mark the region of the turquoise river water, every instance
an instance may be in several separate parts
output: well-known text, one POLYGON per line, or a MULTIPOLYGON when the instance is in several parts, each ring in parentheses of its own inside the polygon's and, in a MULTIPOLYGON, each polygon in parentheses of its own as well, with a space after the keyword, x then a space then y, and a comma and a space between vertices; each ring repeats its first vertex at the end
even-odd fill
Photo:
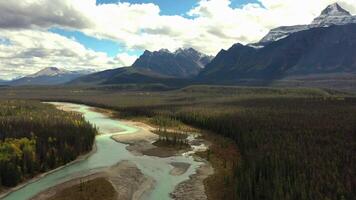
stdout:
POLYGON ((161 158, 149 156, 135 156, 128 151, 125 144, 119 143, 111 139, 111 136, 117 134, 132 134, 139 130, 135 127, 129 126, 118 120, 109 117, 101 113, 95 111, 88 106, 68 103, 50 103, 59 106, 64 106, 69 107, 71 111, 79 112, 82 113, 86 120, 96 126, 101 134, 96 137, 96 141, 97 151, 89 156, 87 159, 74 163, 51 173, 41 178, 34 182, 28 184, 3 198, 5 200, 24 200, 32 197, 42 191, 71 179, 75 175, 88 173, 92 170, 100 170, 100 168, 112 166, 123 160, 131 161, 136 164, 141 171, 146 175, 152 177, 156 182, 155 188, 153 190, 147 198, 150 200, 161 200, 170 199, 169 194, 174 190, 175 186, 187 179, 194 173, 201 163, 196 161, 190 156, 177 156, 166 158, 161 158), (172 168, 170 164, 172 162, 181 162, 190 163, 191 165, 187 172, 179 176, 173 176, 169 173, 172 168))

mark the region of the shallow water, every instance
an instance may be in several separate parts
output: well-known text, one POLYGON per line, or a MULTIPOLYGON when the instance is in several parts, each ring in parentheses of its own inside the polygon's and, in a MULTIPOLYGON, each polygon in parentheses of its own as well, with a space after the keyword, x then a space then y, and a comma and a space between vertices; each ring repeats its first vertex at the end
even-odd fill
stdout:
POLYGON ((70 108, 70 110, 82 113, 86 120, 96 126, 101 134, 96 137, 96 141, 97 151, 84 160, 70 165, 41 178, 37 182, 31 183, 20 189, 11 193, 2 199, 9 200, 17 200, 28 199, 42 191, 69 180, 76 174, 84 174, 88 173, 92 170, 100 170, 100 168, 112 166, 123 160, 131 161, 136 164, 141 171, 146 175, 151 177, 157 181, 154 189, 146 199, 153 200, 161 199, 160 200, 170 199, 169 194, 174 190, 175 186, 187 179, 194 173, 201 163, 197 162, 190 156, 177 156, 166 158, 161 158, 149 156, 135 156, 125 149, 127 145, 117 142, 111 139, 111 135, 122 134, 132 134, 139 130, 134 127, 126 125, 118 120, 112 119, 105 115, 95 111, 88 106, 66 103, 51 103, 58 106, 66 105, 65 106, 70 108), (168 163, 173 162, 181 162, 190 163, 191 165, 187 172, 179 176, 173 176, 169 174, 170 171, 173 167, 168 163))

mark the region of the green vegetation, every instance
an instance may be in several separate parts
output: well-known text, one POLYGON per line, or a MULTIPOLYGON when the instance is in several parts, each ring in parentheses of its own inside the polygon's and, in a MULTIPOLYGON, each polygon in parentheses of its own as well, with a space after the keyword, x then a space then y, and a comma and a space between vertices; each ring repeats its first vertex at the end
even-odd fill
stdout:
POLYGON ((183 148, 184 147, 188 147, 189 145, 188 146, 187 134, 185 133, 170 131, 162 130, 158 130, 154 132, 159 136, 158 142, 157 140, 154 144, 156 144, 160 146, 175 146, 183 148))
POLYGON ((205 109, 185 109, 175 114, 184 122, 219 133, 236 141, 241 155, 241 159, 236 168, 236 199, 351 199, 356 195, 354 188, 356 161, 355 157, 356 109, 356 99, 348 99, 342 100, 323 98, 312 99, 284 98, 275 98, 273 99, 260 99, 237 102, 227 110, 212 114, 205 109))
POLYGON ((6 101, 2 100, 0 103, 0 186, 12 187, 24 180, 32 177, 39 173, 50 170, 74 160, 78 156, 91 150, 96 132, 96 128, 90 125, 80 114, 74 113, 68 113, 63 111, 57 110, 54 106, 32 101, 6 101))
MULTIPOLYGON (((232 186, 234 190, 220 191, 225 194, 210 199, 239 199, 243 200, 256 199, 353 199, 356 195, 356 155, 356 98, 352 95, 329 90, 312 89, 243 88, 239 87, 193 86, 179 90, 162 92, 140 91, 105 90, 93 88, 39 88, 31 90, 21 88, 13 89, 6 88, 0 90, 0 95, 4 98, 28 98, 48 100, 60 100, 86 104, 116 110, 119 116, 128 118, 137 117, 151 118, 157 124, 161 123, 175 126, 176 122, 182 122, 188 125, 206 130, 232 139, 237 145, 239 152, 238 160, 226 159, 221 164, 222 168, 231 169, 229 173, 221 173, 223 177, 221 184, 232 186), (165 119, 172 119, 164 123, 165 119)), ((218 153, 213 148, 209 155, 209 159, 219 158, 218 153)), ((208 187, 212 185, 213 181, 207 181, 208 187)))

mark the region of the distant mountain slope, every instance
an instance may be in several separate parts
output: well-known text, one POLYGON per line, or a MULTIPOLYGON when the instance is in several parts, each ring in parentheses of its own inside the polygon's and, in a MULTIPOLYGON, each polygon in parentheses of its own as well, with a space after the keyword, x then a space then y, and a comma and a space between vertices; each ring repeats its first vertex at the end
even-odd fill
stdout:
POLYGON ((267 45, 263 48, 258 49, 247 46, 236 44, 227 51, 223 50, 213 59, 199 75, 197 80, 208 82, 223 83, 236 83, 243 79, 247 80, 250 79, 271 80, 281 78, 286 76, 328 73, 347 73, 356 71, 356 24, 351 24, 347 25, 315 28, 291 34, 290 36, 267 45))
POLYGON ((205 65, 211 61, 212 57, 203 54, 191 48, 188 49, 179 49, 173 53, 167 50, 163 49, 155 52, 145 51, 143 55, 132 65, 133 68, 138 69, 143 69, 155 73, 167 76, 179 78, 184 78, 193 76, 198 74, 205 66, 205 65))
POLYGON ((180 85, 185 82, 185 79, 173 78, 175 77, 166 76, 149 71, 142 69, 138 69, 131 67, 122 67, 124 68, 119 68, 100 72, 81 77, 74 80, 68 84, 75 85, 96 85, 127 84, 148 84, 159 83, 169 85, 176 85, 174 84, 180 85))
POLYGON ((191 48, 187 49, 179 49, 173 53, 163 49, 155 52, 145 51, 136 61, 131 67, 126 67, 114 69, 96 73, 81 77, 70 82, 70 84, 120 84, 143 83, 163 83, 167 85, 182 84, 187 81, 187 79, 199 73, 205 66, 205 65, 211 61, 212 57, 203 54, 191 48))
POLYGON ((75 72, 60 69, 53 67, 49 67, 43 69, 36 73, 25 77, 14 80, 8 83, 10 85, 16 86, 25 85, 54 85, 63 84, 73 80, 89 73, 84 71, 80 72, 79 71, 75 72))
POLYGON ((255 44, 255 46, 262 46, 269 43, 282 39, 294 33, 305 30, 312 29, 310 28, 326 27, 334 25, 344 25, 354 23, 356 23, 356 16, 352 16, 349 12, 342 8, 339 4, 335 3, 330 5, 321 12, 320 16, 314 19, 312 23, 308 25, 285 26, 280 27, 273 29, 263 38, 261 40, 258 44, 255 44))
POLYGON ((0 85, 4 85, 8 83, 8 81, 2 80, 0 78, 0 85))

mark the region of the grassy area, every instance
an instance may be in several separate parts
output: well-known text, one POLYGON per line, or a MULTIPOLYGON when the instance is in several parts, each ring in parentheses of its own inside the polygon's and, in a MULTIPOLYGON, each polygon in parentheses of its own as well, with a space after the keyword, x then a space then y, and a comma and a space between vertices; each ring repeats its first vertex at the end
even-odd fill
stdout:
MULTIPOLYGON (((353 95, 331 90, 313 89, 286 89, 264 88, 223 87, 217 86, 193 86, 173 91, 158 92, 150 91, 126 91, 118 89, 103 90, 103 88, 32 88, 0 89, 1 98, 17 98, 70 101, 116 110, 120 118, 135 118, 148 119, 158 126, 182 129, 186 127, 195 127, 231 139, 238 148, 238 154, 233 153, 234 157, 226 157, 232 148, 228 146, 221 145, 217 148, 213 146, 209 158, 215 167, 219 169, 217 174, 207 180, 207 188, 221 187, 220 191, 215 194, 209 194, 210 199, 345 199, 351 199, 355 197, 356 163, 355 151, 356 117, 356 99, 353 95), (226 190, 221 186, 228 186, 226 190)), ((211 140, 218 144, 218 140, 211 140)))

